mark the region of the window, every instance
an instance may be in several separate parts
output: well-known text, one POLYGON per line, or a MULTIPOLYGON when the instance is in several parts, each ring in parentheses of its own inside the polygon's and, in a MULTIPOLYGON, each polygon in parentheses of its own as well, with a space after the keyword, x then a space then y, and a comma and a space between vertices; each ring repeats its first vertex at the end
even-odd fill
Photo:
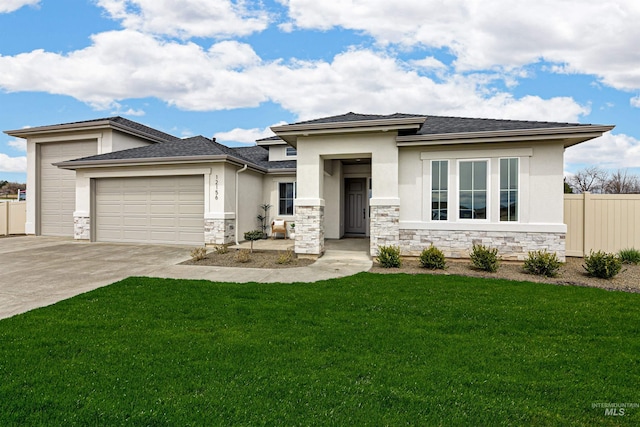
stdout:
POLYGON ((295 182, 290 182, 286 183, 282 182, 284 183, 279 183, 279 202, 278 215, 294 215, 294 200, 296 196, 296 187, 295 182))
POLYGON ((295 148, 291 147, 287 147, 286 150, 286 156, 290 157, 291 156, 296 156, 297 154, 297 150, 295 148))
POLYGON ((485 160, 481 161, 460 161, 459 166, 459 219, 487 219, 487 182, 488 162, 485 160))
POLYGON ((431 199, 432 209, 431 220, 447 220, 448 190, 448 161, 444 160, 432 161, 431 166, 431 199))
POLYGON ((518 221, 518 158, 508 158, 506 159, 500 159, 500 221, 518 221))

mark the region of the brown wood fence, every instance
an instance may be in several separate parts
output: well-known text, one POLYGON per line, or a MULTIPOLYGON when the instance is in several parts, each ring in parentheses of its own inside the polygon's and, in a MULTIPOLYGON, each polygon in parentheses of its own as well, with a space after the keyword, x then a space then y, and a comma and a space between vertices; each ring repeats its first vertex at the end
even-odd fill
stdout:
POLYGON ((564 194, 564 221, 567 226, 566 247, 566 255, 581 257, 593 251, 617 252, 622 249, 631 248, 640 249, 640 194, 629 195, 611 194, 564 194))

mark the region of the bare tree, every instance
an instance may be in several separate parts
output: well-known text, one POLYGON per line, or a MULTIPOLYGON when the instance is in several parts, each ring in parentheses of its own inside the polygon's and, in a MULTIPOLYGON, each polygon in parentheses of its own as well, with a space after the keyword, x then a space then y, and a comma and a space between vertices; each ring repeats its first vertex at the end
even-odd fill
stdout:
POLYGON ((610 175, 604 184, 603 189, 605 193, 612 194, 629 194, 640 193, 640 180, 637 175, 629 174, 626 169, 623 170, 619 169, 610 175))
POLYGON ((590 192, 595 193, 599 193, 603 191, 603 188, 608 179, 608 172, 605 171, 596 166, 591 166, 577 172, 569 178, 569 183, 576 193, 590 192))

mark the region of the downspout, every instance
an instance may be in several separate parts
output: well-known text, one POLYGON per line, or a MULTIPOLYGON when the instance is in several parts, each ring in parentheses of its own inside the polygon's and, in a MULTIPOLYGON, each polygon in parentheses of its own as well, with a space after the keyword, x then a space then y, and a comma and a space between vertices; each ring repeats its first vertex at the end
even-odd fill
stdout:
POLYGON ((239 174, 247 170, 248 166, 246 163, 242 168, 236 171, 235 194, 235 223, 236 221, 235 228, 235 242, 236 246, 239 245, 238 235, 239 229, 238 225, 239 221, 239 174))

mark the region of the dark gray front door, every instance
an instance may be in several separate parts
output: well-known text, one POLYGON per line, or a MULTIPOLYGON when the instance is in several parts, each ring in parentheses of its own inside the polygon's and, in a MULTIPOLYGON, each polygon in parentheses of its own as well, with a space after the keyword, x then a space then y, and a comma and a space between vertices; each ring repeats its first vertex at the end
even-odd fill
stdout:
POLYGON ((364 235, 366 232, 367 203, 366 178, 347 178, 345 181, 345 234, 360 234, 364 235))

